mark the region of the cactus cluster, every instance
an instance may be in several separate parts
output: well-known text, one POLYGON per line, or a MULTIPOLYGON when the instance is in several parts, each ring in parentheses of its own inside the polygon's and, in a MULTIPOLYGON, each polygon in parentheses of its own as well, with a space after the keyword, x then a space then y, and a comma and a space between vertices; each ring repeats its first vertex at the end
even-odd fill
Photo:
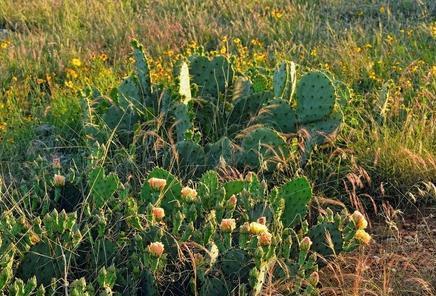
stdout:
POLYGON ((60 289, 67 289, 70 295, 112 295, 122 293, 132 294, 159 295, 167 291, 174 293, 206 295, 261 295, 268 276, 268 281, 288 284, 278 285, 284 294, 311 295, 316 292, 318 266, 333 255, 356 248, 364 239, 366 221, 361 214, 335 213, 329 210, 314 223, 309 222, 307 215, 312 197, 311 185, 306 178, 300 177, 270 189, 254 173, 250 173, 243 179, 222 182, 215 171, 206 171, 196 183, 186 183, 162 168, 154 168, 142 182, 140 193, 131 191, 128 186, 101 169, 91 169, 89 176, 89 199, 75 212, 68 213, 54 210, 42 217, 37 216, 31 219, 6 212, 2 213, 0 221, 0 290, 11 295, 51 295, 60 289))
MULTIPOLYGON (((116 130, 116 134, 122 143, 131 143, 137 123, 147 122, 150 129, 158 134, 170 144, 160 146, 165 150, 162 164, 166 167, 177 167, 179 172, 200 174, 208 169, 213 169, 223 161, 228 165, 241 168, 271 170, 276 168, 278 163, 286 161, 293 151, 286 141, 291 137, 296 137, 299 130, 306 130, 301 160, 304 164, 314 146, 325 143, 329 137, 335 133, 341 122, 341 114, 335 111, 336 93, 333 83, 324 73, 317 71, 305 73, 297 82, 296 64, 284 62, 275 70, 272 80, 272 89, 268 89, 266 85, 256 86, 256 77, 251 81, 242 74, 235 72, 229 59, 223 56, 216 56, 211 59, 205 56, 195 55, 177 63, 174 70, 174 83, 166 87, 151 84, 148 64, 140 44, 132 42, 136 64, 134 73, 123 81, 121 85, 112 94, 111 102, 102 115, 105 123, 111 130, 116 130), (154 118, 156 123, 150 125, 154 118)), ((99 101, 91 95, 87 98, 92 101, 99 101)))

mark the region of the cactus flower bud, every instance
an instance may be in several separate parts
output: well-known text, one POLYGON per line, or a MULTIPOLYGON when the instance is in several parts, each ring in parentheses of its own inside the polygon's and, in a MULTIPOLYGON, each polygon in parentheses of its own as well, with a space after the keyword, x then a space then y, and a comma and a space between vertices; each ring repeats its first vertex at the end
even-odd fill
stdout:
POLYGON ((257 222, 251 222, 250 225, 250 231, 248 231, 252 234, 256 234, 257 235, 268 231, 267 227, 264 225, 257 222))
POLYGON ((231 206, 234 207, 237 205, 237 199, 236 195, 233 194, 229 199, 229 201, 228 201, 231 206))
POLYGON ((362 229, 358 229, 355 234, 355 238, 363 243, 367 245, 369 244, 372 238, 371 237, 366 231, 362 229))
POLYGON ((65 186, 65 176, 60 175, 56 174, 55 173, 53 180, 54 186, 58 187, 62 187, 65 186))
POLYGON ((193 201, 195 200, 197 196, 197 192, 196 190, 189 187, 183 187, 181 191, 181 195, 187 199, 188 200, 193 201))
POLYGON ((267 231, 262 233, 259 236, 259 242, 261 246, 267 246, 271 245, 272 241, 272 234, 267 231))
POLYGON ((164 250, 164 245, 160 242, 152 242, 148 247, 148 251, 153 255, 157 257, 159 257, 163 254, 164 250))
POLYGON ((61 162, 59 157, 54 157, 52 161, 53 168, 58 169, 62 168, 61 167, 61 162))
POLYGON ((315 271, 311 273, 309 277, 309 283, 314 287, 316 287, 319 281, 319 276, 318 272, 315 271))
POLYGON ((165 216, 165 212, 163 208, 157 207, 153 207, 152 210, 152 214, 154 218, 158 221, 162 220, 165 216))
POLYGON ((151 188, 158 190, 163 190, 165 188, 167 181, 164 179, 152 177, 152 178, 149 179, 148 182, 151 188))
POLYGON ((300 243, 300 249, 307 252, 310 248, 312 244, 312 242, 310 238, 306 236, 307 237, 304 237, 302 241, 300 243))
POLYGON ((359 229, 366 229, 368 223, 363 214, 356 210, 351 216, 351 218, 355 224, 358 230, 359 229))
POLYGON ((249 171, 251 172, 248 172, 245 178, 245 180, 251 183, 253 181, 255 174, 256 173, 249 171))
POLYGON ((257 219, 257 221, 258 223, 264 225, 266 225, 266 217, 264 216, 260 217, 257 219))
POLYGON ((229 232, 230 233, 236 228, 236 224, 235 219, 223 219, 220 224, 220 227, 221 231, 225 232, 229 232))

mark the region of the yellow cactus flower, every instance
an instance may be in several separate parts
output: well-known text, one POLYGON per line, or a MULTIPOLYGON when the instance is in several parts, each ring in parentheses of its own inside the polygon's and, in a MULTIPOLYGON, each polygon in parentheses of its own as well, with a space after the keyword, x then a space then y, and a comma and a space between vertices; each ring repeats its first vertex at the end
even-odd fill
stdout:
POLYGON ((152 177, 152 178, 149 179, 148 182, 151 188, 159 190, 163 190, 165 187, 167 183, 168 182, 164 179, 152 177))
POLYGON ((163 244, 160 242, 152 242, 148 247, 148 251, 153 255, 157 257, 159 257, 163 254, 165 249, 163 244))
POLYGON ((262 233, 267 232, 268 230, 266 226, 266 225, 261 224, 257 222, 251 222, 250 224, 250 228, 249 232, 252 234, 258 235, 262 233))
POLYGON ((153 207, 152 210, 152 214, 154 218, 158 221, 162 220, 165 216, 165 212, 163 208, 157 207, 153 207))
POLYGON ((220 224, 220 227, 221 231, 226 232, 231 232, 236 228, 236 224, 235 219, 223 219, 220 224))
POLYGON ((57 187, 63 187, 65 184, 65 176, 60 175, 56 174, 55 173, 53 180, 54 185, 57 187))
POLYGON ((189 187, 183 187, 181 191, 181 195, 187 199, 191 200, 195 200, 197 196, 197 192, 196 190, 189 187))
POLYGON ((231 206, 234 207, 237 205, 237 199, 236 195, 233 194, 229 199, 229 201, 228 201, 231 206))
POLYGON ((363 214, 356 210, 351 216, 352 221, 354 222, 358 230, 359 229, 366 229, 368 225, 368 223, 363 214))
POLYGON ((361 242, 367 245, 369 244, 372 239, 370 235, 366 231, 362 229, 358 229, 355 234, 355 239, 356 239, 361 242))
POLYGON ((271 245, 272 241, 272 234, 267 231, 262 233, 259 236, 259 242, 261 246, 267 246, 271 245))

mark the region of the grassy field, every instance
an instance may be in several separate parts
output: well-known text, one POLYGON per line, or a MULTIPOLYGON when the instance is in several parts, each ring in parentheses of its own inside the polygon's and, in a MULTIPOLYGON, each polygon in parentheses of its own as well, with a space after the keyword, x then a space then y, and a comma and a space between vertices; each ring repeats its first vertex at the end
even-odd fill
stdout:
MULTIPOLYGON (((429 0, 365 1, 315 0, 255 0, 251 1, 199 0, 188 1, 162 0, 101 0, 75 1, 40 0, 36 1, 0 0, 0 169, 4 192, 12 192, 16 186, 24 198, 34 188, 26 182, 34 182, 43 158, 61 155, 70 165, 72 171, 81 169, 89 152, 81 137, 82 109, 79 92, 90 84, 106 95, 134 68, 130 40, 134 37, 141 42, 150 61, 152 81, 164 84, 168 82, 175 59, 199 50, 219 54, 231 54, 237 57, 236 68, 242 71, 255 64, 265 68, 272 68, 282 59, 294 61, 299 70, 320 69, 338 80, 338 91, 346 101, 342 108, 344 124, 333 146, 319 149, 303 170, 292 162, 282 175, 283 179, 304 174, 313 183, 317 202, 313 207, 342 203, 353 209, 368 213, 375 242, 362 250, 339 258, 320 272, 323 295, 434 295, 436 283, 435 225, 436 172, 436 3, 429 0)), ((149 168, 134 163, 131 151, 121 149, 106 160, 123 180, 130 178, 129 174, 139 175, 149 168)), ((1 210, 9 203, 0 199, 1 210)))

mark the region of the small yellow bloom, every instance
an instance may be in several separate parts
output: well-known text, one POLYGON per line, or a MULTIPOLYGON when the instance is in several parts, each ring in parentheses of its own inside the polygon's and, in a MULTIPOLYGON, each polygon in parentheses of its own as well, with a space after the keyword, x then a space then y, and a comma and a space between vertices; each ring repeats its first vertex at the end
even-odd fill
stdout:
POLYGON ((272 241, 272 234, 267 231, 262 233, 259 236, 259 242, 261 246, 267 246, 271 245, 272 241))
POLYGON ((356 210, 351 216, 351 218, 355 224, 358 229, 363 229, 367 228, 368 224, 367 220, 366 219, 363 214, 356 210))
POLYGON ((76 79, 78 77, 78 73, 74 70, 69 68, 66 69, 67 76, 71 79, 76 79))
POLYGON ((252 234, 260 235, 258 234, 260 234, 268 231, 267 226, 259 223, 257 222, 251 222, 250 224, 250 228, 249 232, 252 234))
POLYGON ((310 55, 313 57, 317 57, 318 56, 317 49, 315 48, 311 50, 310 55))
POLYGON ((385 8, 386 7, 382 6, 379 8, 379 12, 383 14, 385 13, 385 8))
POLYGON ((283 17, 284 13, 282 10, 274 9, 273 11, 272 9, 271 15, 275 20, 279 20, 283 17))
POLYGON ((78 58, 73 58, 71 61, 71 65, 76 67, 80 67, 82 64, 81 60, 78 58))
POLYGON ((44 79, 37 78, 36 81, 37 84, 40 85, 46 82, 45 81, 44 79))
POLYGON ((53 180, 54 185, 57 187, 63 187, 65 184, 65 176, 60 175, 56 174, 55 173, 53 180))
POLYGON ((152 177, 152 178, 149 179, 148 182, 151 188, 158 190, 163 190, 165 188, 167 181, 164 179, 152 177))
POLYGON ((153 255, 157 257, 160 257, 164 252, 164 245, 160 242, 152 242, 148 247, 148 251, 153 255))
POLYGON ((181 194, 182 196, 190 200, 195 200, 197 196, 197 192, 196 190, 189 187, 184 187, 183 189, 182 187, 181 194))
POLYGON ((236 228, 236 224, 235 219, 223 219, 220 224, 220 227, 221 231, 226 232, 231 232, 236 228))
POLYGON ((366 231, 362 229, 358 229, 355 234, 355 239, 356 239, 367 245, 369 244, 372 238, 371 237, 366 231))
POLYGON ((72 81, 70 80, 66 81, 65 82, 65 86, 67 86, 67 87, 72 89, 73 87, 74 89, 74 85, 72 81))
POLYGON ((318 272, 315 271, 311 273, 309 277, 309 283, 314 287, 316 287, 319 281, 319 276, 318 272))
POLYGON ((154 218, 158 221, 162 220, 165 216, 165 212, 163 208, 157 207, 153 207, 152 210, 152 214, 154 218))

